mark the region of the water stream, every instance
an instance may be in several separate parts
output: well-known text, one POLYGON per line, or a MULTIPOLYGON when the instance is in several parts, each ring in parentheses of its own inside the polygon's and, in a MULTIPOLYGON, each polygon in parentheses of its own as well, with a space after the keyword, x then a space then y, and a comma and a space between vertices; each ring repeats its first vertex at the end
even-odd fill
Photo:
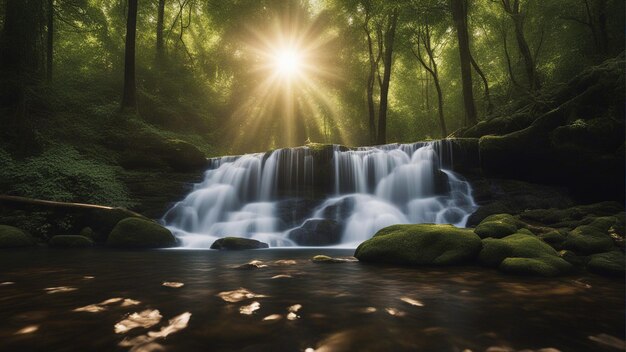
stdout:
POLYGON ((408 144, 393 144, 376 147, 364 147, 351 150, 340 146, 330 146, 317 151, 307 147, 276 150, 272 152, 213 158, 203 181, 195 186, 192 192, 170 209, 164 217, 165 223, 181 241, 184 248, 208 248, 216 239, 227 236, 247 237, 266 242, 272 247, 310 245, 329 245, 352 247, 371 237, 381 228, 395 224, 420 223, 448 223, 464 227, 468 217, 476 208, 469 183, 460 175, 453 171, 454 157, 446 141, 408 144))

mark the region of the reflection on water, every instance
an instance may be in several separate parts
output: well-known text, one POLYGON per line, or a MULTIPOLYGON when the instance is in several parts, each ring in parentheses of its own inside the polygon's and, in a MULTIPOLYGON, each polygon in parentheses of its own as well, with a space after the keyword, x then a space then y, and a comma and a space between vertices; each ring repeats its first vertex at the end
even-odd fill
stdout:
POLYGON ((1 252, 0 260, 0 351, 206 351, 474 351, 540 351, 624 351, 624 282, 581 273, 558 279, 547 279, 506 276, 490 269, 476 268, 403 268, 346 262, 329 265, 316 264, 310 260, 316 253, 344 259, 352 255, 352 251, 335 249, 282 249, 242 252, 196 251, 118 251, 97 249, 71 252, 42 249, 1 252), (252 270, 238 270, 242 263, 254 263, 252 270))

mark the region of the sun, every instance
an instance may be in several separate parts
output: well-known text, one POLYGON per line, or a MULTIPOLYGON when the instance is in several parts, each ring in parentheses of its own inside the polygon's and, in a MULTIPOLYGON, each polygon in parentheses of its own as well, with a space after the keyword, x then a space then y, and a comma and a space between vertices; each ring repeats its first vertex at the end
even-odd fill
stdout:
POLYGON ((285 78, 291 78, 300 74, 302 69, 303 63, 303 58, 301 53, 297 49, 293 48, 282 48, 277 50, 273 57, 273 64, 275 72, 281 76, 285 78))

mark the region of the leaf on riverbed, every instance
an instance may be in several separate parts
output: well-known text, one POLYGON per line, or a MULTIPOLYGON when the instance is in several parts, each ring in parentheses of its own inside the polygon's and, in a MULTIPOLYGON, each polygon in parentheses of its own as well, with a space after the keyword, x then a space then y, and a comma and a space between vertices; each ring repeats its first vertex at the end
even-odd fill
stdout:
POLYGON ((292 276, 287 274, 278 274, 280 275, 276 275, 271 278, 272 279, 290 278, 292 278, 292 276))
POLYGON ((294 260, 288 260, 284 259, 282 260, 278 260, 274 262, 275 264, 282 265, 294 265, 298 263, 294 260))
POLYGON ((598 335, 588 336, 588 338, 593 341, 600 344, 618 349, 622 351, 626 349, 626 342, 616 337, 603 333, 598 335))
POLYGON ((406 315, 406 312, 401 311, 394 308, 385 308, 385 311, 389 314, 393 316, 400 317, 402 317, 406 315))
POLYGON ((225 301, 230 303, 234 303, 242 301, 247 299, 268 297, 267 296, 253 293, 244 288, 240 288, 232 291, 226 291, 218 293, 217 296, 221 298, 225 301))
POLYGON ((240 314, 247 315, 252 315, 256 310, 260 309, 260 303, 255 301, 256 302, 253 302, 249 305, 244 306, 240 307, 239 312, 240 310, 240 314))
POLYGON ((162 283, 162 286, 174 288, 179 288, 184 286, 184 283, 178 282, 170 282, 166 281, 162 283))
POLYGON ((424 306, 423 303, 417 300, 409 298, 410 297, 401 297, 400 299, 404 302, 414 306, 418 306, 420 307, 424 306))
POLYGON ((118 345, 122 347, 132 347, 130 351, 135 352, 143 352, 164 350, 160 344, 153 342, 158 339, 166 337, 187 327, 192 313, 185 312, 169 320, 167 326, 161 328, 161 330, 148 332, 147 334, 138 336, 131 339, 126 338, 119 343, 118 345))
POLYGON ((262 261, 258 260, 252 260, 254 261, 237 266, 235 266, 235 269, 258 269, 267 267, 269 266, 265 264, 264 265, 262 261))
POLYGON ((39 325, 29 325, 19 330, 14 334, 17 335, 21 335, 33 333, 39 330, 39 325))
POLYGON ((153 326, 159 323, 162 317, 158 310, 145 310, 138 313, 134 313, 128 316, 128 318, 121 321, 115 324, 114 328, 116 334, 125 333, 135 328, 139 327, 148 328, 153 326))
POLYGON ((69 292, 77 290, 77 288, 73 287, 63 286, 59 286, 61 287, 55 287, 45 288, 44 290, 49 294, 60 293, 65 292, 69 292))
POLYGON ((92 276, 83 276, 83 279, 88 280, 94 279, 96 277, 92 276))
POLYGON ((263 318, 263 321, 271 321, 278 320, 282 319, 282 316, 279 314, 273 314, 268 316, 267 316, 263 318))
POLYGON ((6 286, 15 284, 15 282, 2 282, 1 284, 0 282, 0 286, 6 286))
POLYGON ((117 303, 122 302, 121 306, 124 307, 136 305, 140 304, 142 302, 134 300, 115 297, 117 298, 111 298, 96 304, 93 304, 82 307, 77 308, 72 311, 79 312, 86 312, 95 313, 103 311, 107 309, 107 306, 117 303))
POLYGON ((289 307, 288 306, 288 311, 290 312, 297 313, 302 307, 302 305, 298 304, 296 304, 289 307))

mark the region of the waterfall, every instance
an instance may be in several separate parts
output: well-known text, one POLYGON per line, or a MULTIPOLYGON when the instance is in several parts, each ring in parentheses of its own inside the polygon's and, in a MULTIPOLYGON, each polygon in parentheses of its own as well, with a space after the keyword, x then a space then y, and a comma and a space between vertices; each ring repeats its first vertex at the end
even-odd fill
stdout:
POLYGON ((183 247, 196 248, 208 248, 216 239, 227 236, 247 237, 266 242, 272 247, 306 245, 331 245, 354 246, 369 238, 383 227, 395 224, 420 223, 448 223, 464 227, 468 217, 476 208, 469 183, 460 175, 453 171, 453 153, 447 140, 409 144, 392 144, 375 147, 363 147, 350 150, 337 145, 313 149, 306 147, 276 150, 272 152, 223 157, 211 159, 203 181, 195 185, 193 191, 169 210, 163 219, 167 226, 181 241, 183 247))

